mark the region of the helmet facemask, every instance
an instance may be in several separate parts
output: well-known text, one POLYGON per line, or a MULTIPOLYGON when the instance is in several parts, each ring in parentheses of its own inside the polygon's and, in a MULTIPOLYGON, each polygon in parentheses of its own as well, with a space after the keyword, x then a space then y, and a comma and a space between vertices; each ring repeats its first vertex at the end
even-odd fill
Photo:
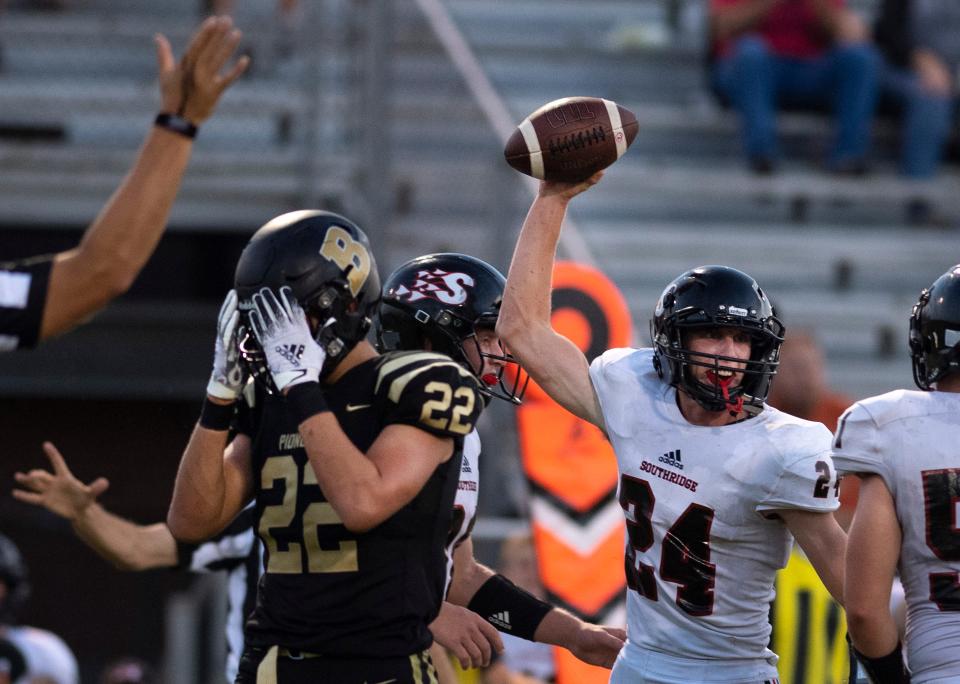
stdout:
POLYGON ((504 348, 502 340, 498 340, 500 354, 483 351, 477 333, 482 330, 495 331, 496 315, 482 317, 472 324, 473 333, 456 341, 457 351, 463 362, 480 380, 482 393, 510 402, 515 405, 521 404, 529 381, 529 376, 522 368, 518 360, 504 348), (481 368, 476 368, 467 350, 471 345, 480 363, 481 368), (489 366, 496 369, 492 372, 482 373, 483 368, 489 366), (488 365, 488 361, 495 362, 488 365))
POLYGON ((751 277, 735 269, 719 266, 703 266, 681 275, 666 288, 658 301, 650 326, 654 349, 654 366, 664 382, 683 390, 701 406, 711 412, 729 411, 734 417, 742 411, 755 414, 762 410, 779 363, 779 350, 784 338, 785 328, 775 316, 769 301, 751 277), (728 328, 748 333, 751 341, 749 358, 739 358, 693 351, 687 343, 687 334, 693 330, 728 328), (692 367, 708 368, 716 382, 708 384, 697 379, 692 367), (741 381, 732 387, 732 379, 738 375, 741 381))
MULTIPOLYGON (((365 337, 372 324, 371 314, 378 301, 360 302, 352 297, 347 282, 334 281, 308 302, 302 304, 315 341, 324 351, 326 357, 320 373, 321 381, 331 373, 348 353, 365 337)), ((251 376, 263 385, 268 393, 275 394, 277 390, 268 368, 265 355, 249 324, 248 315, 250 303, 241 303, 242 321, 237 337, 239 353, 251 376)))
POLYGON ((655 344, 663 357, 668 360, 676 376, 676 384, 708 411, 717 412, 725 410, 736 416, 742 411, 756 413, 761 410, 773 376, 779 364, 779 348, 783 335, 757 333, 750 327, 720 323, 712 326, 697 325, 686 327, 677 324, 672 339, 656 339, 655 344), (694 351, 685 342, 686 333, 705 328, 723 328, 727 327, 750 332, 751 351, 748 359, 694 351), (706 367, 716 381, 709 384, 698 379, 691 367, 706 367), (733 379, 739 375, 740 381, 731 387, 733 379), (728 379, 723 381, 724 373, 728 379))
POLYGON ((908 339, 912 362, 912 367, 915 384, 924 391, 933 391, 937 383, 950 373, 960 373, 960 320, 952 320, 948 317, 932 315, 928 308, 931 301, 932 289, 924 289, 921 294, 911 313, 908 339))

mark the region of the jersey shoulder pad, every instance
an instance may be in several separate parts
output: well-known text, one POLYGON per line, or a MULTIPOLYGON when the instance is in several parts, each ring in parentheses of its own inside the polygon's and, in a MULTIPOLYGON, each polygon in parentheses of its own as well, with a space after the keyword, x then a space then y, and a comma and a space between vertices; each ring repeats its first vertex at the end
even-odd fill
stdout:
POLYGON ((608 350, 594 360, 590 366, 590 379, 601 408, 607 434, 630 436, 643 426, 658 420, 663 413, 659 407, 666 399, 671 388, 659 378, 654 366, 652 349, 617 348, 608 350))
POLYGON ((386 355, 377 370, 374 392, 386 406, 386 422, 411 425, 440 436, 463 437, 473 430, 485 404, 479 382, 473 374, 448 356, 432 352, 407 352, 386 355))
POLYGON ((841 472, 845 472, 882 474, 885 469, 879 436, 880 426, 875 415, 875 408, 864 402, 857 402, 845 411, 840 418, 832 447, 832 455, 835 463, 841 472))
POLYGON ((821 423, 803 420, 767 407, 771 414, 766 424, 760 424, 774 448, 768 451, 769 456, 764 459, 769 470, 769 488, 758 504, 756 510, 797 509, 819 512, 833 511, 839 507, 838 473, 830 455, 831 432, 821 423))

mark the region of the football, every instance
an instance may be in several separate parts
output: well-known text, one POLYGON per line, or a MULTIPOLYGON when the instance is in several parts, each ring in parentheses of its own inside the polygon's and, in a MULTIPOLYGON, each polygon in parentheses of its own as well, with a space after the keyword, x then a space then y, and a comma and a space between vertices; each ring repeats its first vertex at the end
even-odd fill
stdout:
POLYGON ((565 182, 580 182, 619 159, 636 137, 638 126, 636 116, 630 111, 609 100, 592 97, 570 97, 553 101, 539 108, 520 123, 507 142, 504 152, 507 163, 517 171, 541 180, 565 182))

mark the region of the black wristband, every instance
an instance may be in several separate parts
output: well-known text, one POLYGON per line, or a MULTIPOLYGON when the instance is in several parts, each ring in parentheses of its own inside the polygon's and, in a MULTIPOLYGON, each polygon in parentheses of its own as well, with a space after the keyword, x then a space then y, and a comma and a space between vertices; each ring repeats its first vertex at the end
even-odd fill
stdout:
POLYGON ((905 665, 902 654, 902 645, 900 641, 892 652, 884 656, 872 658, 860 653, 850 641, 851 649, 862 666, 874 684, 909 684, 910 676, 905 665))
POLYGON ((487 580, 477 591, 469 602, 468 609, 484 618, 502 632, 508 633, 533 642, 536 630, 546 615, 553 609, 551 605, 542 601, 518 586, 502 575, 497 574, 487 580))
POLYGON ((298 425, 313 416, 330 410, 319 384, 315 382, 306 382, 294 386, 287 391, 286 396, 287 407, 296 418, 298 425))
POLYGON ((230 429, 234 419, 236 402, 225 404, 219 404, 211 401, 209 397, 205 397, 202 407, 199 424, 203 428, 216 431, 225 431, 230 429))
POLYGON ((185 118, 177 114, 164 113, 160 112, 153 123, 157 126, 191 139, 195 138, 198 131, 198 127, 185 118))

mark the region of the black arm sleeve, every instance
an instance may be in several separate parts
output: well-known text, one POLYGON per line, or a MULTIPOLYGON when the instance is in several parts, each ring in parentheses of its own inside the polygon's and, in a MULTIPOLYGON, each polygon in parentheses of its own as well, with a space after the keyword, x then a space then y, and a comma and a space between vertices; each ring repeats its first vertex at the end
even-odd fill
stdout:
POLYGON ((20 348, 34 347, 38 343, 53 260, 49 255, 0 265, 0 351, 9 351, 20 348))

